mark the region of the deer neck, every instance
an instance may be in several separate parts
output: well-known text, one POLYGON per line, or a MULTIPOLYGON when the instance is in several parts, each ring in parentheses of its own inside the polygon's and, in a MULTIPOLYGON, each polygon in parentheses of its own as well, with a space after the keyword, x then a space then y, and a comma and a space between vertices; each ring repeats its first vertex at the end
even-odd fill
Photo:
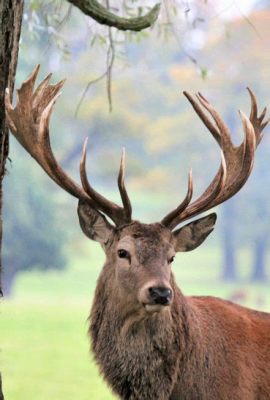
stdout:
POLYGON ((91 322, 89 331, 92 341, 92 349, 96 360, 104 376, 121 398, 131 398, 129 390, 143 390, 137 398, 144 400, 151 398, 168 399, 174 388, 180 380, 183 373, 186 369, 185 365, 190 362, 190 357, 198 364, 197 349, 200 339, 194 327, 198 323, 196 315, 188 300, 176 285, 173 276, 171 283, 175 294, 173 304, 163 312, 148 314, 138 308, 128 312, 119 301, 112 301, 112 296, 118 297, 112 284, 113 278, 113 272, 108 268, 99 278, 90 318, 91 322), (142 375, 146 384, 140 384, 136 387, 137 378, 139 383, 142 375), (162 382, 162 387, 157 386, 157 382, 162 382), (127 392, 122 392, 123 386, 127 392), (125 380, 125 385, 120 384, 125 380))

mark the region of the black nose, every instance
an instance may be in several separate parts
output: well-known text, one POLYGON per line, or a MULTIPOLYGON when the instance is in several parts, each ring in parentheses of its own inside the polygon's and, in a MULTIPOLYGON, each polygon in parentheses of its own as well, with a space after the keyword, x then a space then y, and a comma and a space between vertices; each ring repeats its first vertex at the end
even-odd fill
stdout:
POLYGON ((151 300, 153 300, 155 304, 158 304, 165 305, 169 304, 172 298, 172 290, 168 288, 162 287, 151 287, 150 289, 149 287, 149 292, 151 300))

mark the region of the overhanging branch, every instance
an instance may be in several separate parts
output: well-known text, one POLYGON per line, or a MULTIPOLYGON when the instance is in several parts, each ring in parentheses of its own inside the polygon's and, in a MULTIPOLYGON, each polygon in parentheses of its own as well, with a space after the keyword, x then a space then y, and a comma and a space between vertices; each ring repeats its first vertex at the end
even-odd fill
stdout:
POLYGON ((159 12, 160 8, 160 4, 156 4, 145 16, 132 18, 126 18, 118 16, 114 14, 109 11, 95 0, 68 0, 71 4, 77 7, 85 14, 89 16, 95 20, 99 23, 122 30, 140 31, 153 25, 157 19, 159 12))

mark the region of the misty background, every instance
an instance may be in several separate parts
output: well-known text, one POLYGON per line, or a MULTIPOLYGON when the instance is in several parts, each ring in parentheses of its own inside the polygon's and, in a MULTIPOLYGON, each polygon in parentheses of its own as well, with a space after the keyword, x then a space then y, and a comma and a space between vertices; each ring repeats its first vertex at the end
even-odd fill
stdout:
MULTIPOLYGON (((52 71, 52 83, 67 78, 54 110, 50 126, 52 145, 57 159, 66 171, 79 182, 79 165, 84 138, 89 137, 87 169, 89 178, 95 189, 112 200, 119 202, 117 178, 122 147, 127 150, 126 183, 133 207, 133 217, 143 222, 158 222, 185 197, 188 173, 192 167, 194 183, 194 199, 200 195, 216 174, 220 161, 219 147, 182 94, 184 90, 192 93, 201 92, 214 106, 229 126, 235 145, 244 139, 238 110, 250 113, 250 100, 246 87, 250 87, 256 95, 260 111, 270 103, 270 7, 268 1, 195 1, 164 2, 157 26, 145 32, 125 34, 100 26, 64 2, 26 1, 16 87, 20 86, 37 63, 41 64, 38 82, 52 71), (111 79, 102 78, 111 60, 110 50, 113 54, 111 79), (110 34, 114 39, 111 49, 110 34)), ((87 319, 97 278, 104 261, 104 255, 98 244, 88 240, 80 230, 77 215, 77 201, 54 184, 16 141, 11 137, 4 191, 3 287, 6 296, 2 320, 3 362, 7 399, 52 399, 114 399, 99 376, 89 355, 87 335, 87 319)), ((266 311, 270 310, 270 269, 269 264, 270 234, 270 128, 266 126, 264 138, 256 152, 255 166, 250 178, 239 194, 216 209, 218 218, 215 230, 203 245, 193 252, 178 254, 172 267, 180 287, 186 295, 213 295, 229 299, 244 305, 266 311)), ((145 1, 129 4, 132 14, 145 1)))

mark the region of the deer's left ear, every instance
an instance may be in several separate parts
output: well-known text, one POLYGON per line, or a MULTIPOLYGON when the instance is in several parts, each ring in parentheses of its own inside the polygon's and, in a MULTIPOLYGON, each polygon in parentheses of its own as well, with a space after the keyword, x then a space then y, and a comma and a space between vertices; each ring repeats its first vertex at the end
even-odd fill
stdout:
POLYGON ((209 215, 192 222, 177 230, 173 232, 174 242, 174 247, 176 252, 181 252, 190 251, 196 248, 206 239, 209 234, 213 231, 217 216, 213 213, 209 215))

